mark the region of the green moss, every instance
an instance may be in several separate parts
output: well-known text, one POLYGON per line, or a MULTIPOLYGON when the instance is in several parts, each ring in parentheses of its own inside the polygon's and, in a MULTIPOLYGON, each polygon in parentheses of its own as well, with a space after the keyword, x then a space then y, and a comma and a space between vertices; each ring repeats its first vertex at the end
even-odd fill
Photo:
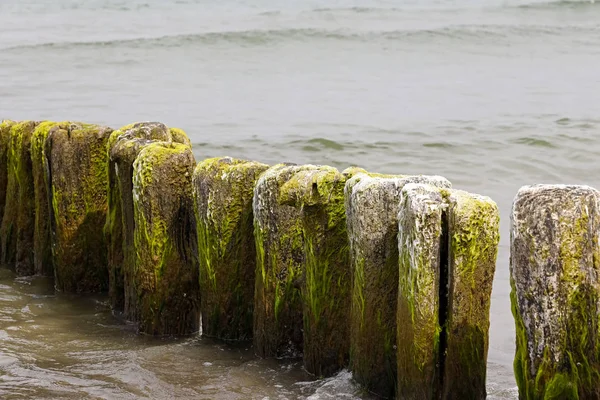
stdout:
MULTIPOLYGON (((11 128, 16 122, 8 120, 3 120, 0 124, 0 223, 1 223, 4 213, 7 195, 8 175, 7 168, 8 170, 8 160, 9 146, 11 134, 11 128)), ((0 265, 4 258, 2 254, 3 252, 3 248, 0 240, 0 265)))
POLYGON ((46 139, 45 154, 49 161, 49 172, 51 191, 52 236, 54 240, 54 260, 56 289, 67 292, 94 292, 107 290, 108 280, 106 265, 106 257, 107 249, 102 230, 106 217, 107 209, 108 161, 106 146, 112 129, 93 125, 75 123, 68 126, 56 126, 50 130, 46 139))
POLYGON ((404 185, 410 183, 426 183, 441 187, 449 187, 450 183, 445 178, 433 176, 391 176, 359 173, 346 183, 345 193, 348 233, 350 241, 351 257, 352 294, 350 368, 355 379, 370 391, 381 396, 389 397, 394 395, 397 377, 396 344, 396 314, 398 299, 399 265, 398 242, 398 215, 401 189, 404 185))
POLYGON ((523 321, 518 308, 518 303, 516 297, 516 289, 512 276, 510 280, 511 288, 510 298, 511 302, 511 310, 515 321, 516 335, 516 350, 513 364, 514 374, 519 392, 519 399, 531 400, 531 397, 527 394, 531 392, 528 365, 527 336, 523 321))
POLYGON ((550 381, 547 386, 545 395, 543 400, 553 400, 570 399, 577 400, 580 398, 578 394, 578 389, 574 379, 570 376, 565 374, 557 373, 559 374, 554 375, 550 381))
POLYGON ((34 267, 35 273, 48 276, 54 276, 50 230, 50 214, 51 214, 49 201, 50 197, 48 190, 49 184, 49 176, 48 159, 46 153, 46 140, 51 129, 69 129, 71 122, 58 122, 46 121, 39 124, 33 133, 31 144, 31 149, 32 169, 34 184, 35 219, 34 234, 34 267))
POLYGON ((229 340, 244 340, 252 337, 254 287, 256 263, 256 256, 253 228, 252 198, 255 184, 260 174, 269 167, 264 164, 229 158, 211 158, 199 163, 194 172, 193 182, 196 220, 198 232, 198 244, 200 267, 199 274, 203 335, 229 340))
POLYGON ((396 384, 396 358, 394 349, 396 332, 396 310, 398 283, 397 217, 399 197, 399 188, 393 182, 401 177, 386 180, 375 179, 369 174, 358 174, 349 180, 345 187, 346 209, 351 251, 351 275, 352 301, 350 323, 350 365, 354 378, 371 392, 386 397, 393 396, 396 384), (385 186, 392 183, 394 188, 385 186))
POLYGON ((31 137, 37 123, 30 121, 15 123, 11 126, 9 139, 7 145, 6 163, 7 167, 7 188, 4 215, 0 229, 0 235, 2 259, 1 263, 15 271, 20 277, 34 274, 33 254, 34 216, 35 207, 34 202, 34 190, 31 160, 31 137))
POLYGON ((135 124, 128 124, 112 132, 107 142, 108 170, 107 201, 108 210, 104 228, 104 234, 108 248, 107 254, 109 279, 109 301, 112 308, 117 311, 124 312, 128 319, 135 320, 133 312, 135 308, 130 299, 134 299, 135 295, 132 288, 126 292, 124 275, 126 270, 133 272, 133 267, 135 258, 133 244, 133 227, 132 225, 127 236, 127 222, 123 210, 123 203, 127 203, 130 207, 130 220, 133 226, 133 204, 130 196, 126 197, 128 187, 131 192, 131 172, 133 160, 126 160, 129 169, 122 162, 120 174, 118 174, 119 162, 124 157, 121 153, 129 153, 130 141, 119 142, 126 134, 133 130, 135 124), (129 149, 125 151, 115 150, 117 143, 129 149), (122 193, 121 185, 126 187, 125 193, 122 193), (125 267, 130 264, 130 268, 125 267))
POLYGON ((303 326, 301 292, 304 250, 300 212, 294 207, 280 202, 280 188, 296 173, 303 170, 315 169, 315 166, 299 166, 280 164, 267 169, 257 183, 254 194, 253 207, 255 218, 255 234, 257 258, 254 317, 254 346, 256 354, 262 357, 272 357, 295 356, 302 351, 302 334, 303 326))
POLYGON ((443 240, 444 232, 443 216, 446 207, 437 188, 424 185, 408 185, 403 188, 400 206, 398 243, 399 249, 399 282, 397 316, 397 336, 398 398, 425 399, 441 398, 442 388, 442 373, 441 338, 444 315, 440 312, 444 303, 440 299, 440 286, 447 267, 442 265, 442 250, 447 243, 443 240))
POLYGON ((486 396, 486 368, 488 347, 489 315, 492 288, 499 241, 499 212, 496 204, 489 198, 460 191, 454 189, 447 198, 449 205, 448 213, 449 223, 449 271, 447 344, 444 375, 444 394, 449 398, 459 398, 474 394, 480 399, 486 396))
POLYGON ((107 144, 107 151, 109 156, 108 173, 108 211, 104 231, 108 244, 108 258, 110 279, 109 292, 110 305, 117 311, 123 311, 126 318, 132 321, 137 321, 136 290, 134 286, 133 275, 135 260, 135 252, 133 235, 134 227, 132 187, 133 163, 141 150, 149 144, 158 141, 171 141, 172 137, 169 129, 164 124, 157 122, 140 122, 127 125, 112 133, 107 144))
MULTIPOLYGON (((109 279, 109 301, 112 309, 121 312, 125 311, 125 295, 123 269, 124 255, 123 218, 121 195, 118 179, 114 162, 109 158, 108 166, 107 205, 107 216, 103 230, 105 238, 107 242, 107 256, 109 279)), ((106 153, 109 157, 110 146, 106 153)), ((114 133, 120 131, 114 131, 110 138, 113 138, 114 133)), ((127 253, 133 253, 132 249, 127 253)))
MULTIPOLYGON (((365 296, 363 288, 365 287, 365 259, 362 257, 356 257, 354 262, 353 277, 352 305, 353 314, 352 321, 357 323, 356 331, 361 332, 365 327, 366 314, 365 316, 366 305, 365 296)), ((356 354, 355 359, 358 357, 356 354)))
POLYGON ((280 188, 279 202, 292 205, 301 211, 302 235, 304 246, 304 276, 301 288, 303 307, 304 335, 303 357, 306 371, 317 376, 329 376, 347 365, 349 353, 349 324, 351 299, 349 251, 344 200, 344 188, 346 180, 356 173, 365 171, 358 169, 347 170, 342 173, 331 167, 324 166, 297 172, 280 188))
MULTIPOLYGON (((548 400, 590 398, 597 398, 597 390, 596 383, 600 378, 597 367, 590 365, 587 354, 583 355, 568 351, 558 365, 553 361, 549 349, 545 349, 542 360, 538 361, 535 376, 531 375, 531 363, 528 351, 528 344, 527 333, 518 306, 514 281, 511 278, 511 308, 515 319, 516 331, 516 351, 513 366, 519 392, 519 398, 526 400, 548 400), (583 362, 577 361, 575 357, 580 357, 583 362)), ((566 342, 570 342, 573 338, 568 338, 566 342)), ((578 341, 582 338, 574 337, 578 341)), ((571 325, 575 322, 572 318, 571 325)), ((578 325, 584 320, 579 320, 578 325)), ((595 358, 593 353, 590 358, 595 358)))
POLYGON ((139 328, 141 332, 155 335, 188 334, 198 331, 199 307, 197 242, 193 210, 193 204, 191 182, 195 162, 190 147, 182 144, 157 142, 147 145, 142 149, 133 165, 133 199, 135 227, 134 240, 136 258, 133 278, 137 297, 136 303, 139 308, 139 328))
POLYGON ((398 300, 398 396, 409 398, 486 398, 486 363, 487 357, 490 299, 499 239, 499 216, 496 204, 488 198, 460 191, 423 185, 407 185, 403 190, 400 217, 399 245, 400 251, 400 282, 398 300))
POLYGON ((191 142, 189 138, 185 132, 181 129, 177 128, 170 128, 170 133, 172 137, 173 142, 177 143, 181 143, 191 147, 191 142))

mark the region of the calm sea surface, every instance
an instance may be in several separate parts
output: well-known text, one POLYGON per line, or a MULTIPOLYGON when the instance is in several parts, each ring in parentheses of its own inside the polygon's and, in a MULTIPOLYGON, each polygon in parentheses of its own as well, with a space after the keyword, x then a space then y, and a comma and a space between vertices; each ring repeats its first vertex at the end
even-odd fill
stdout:
MULTIPOLYGON (((185 129, 193 140, 196 159, 226 155, 268 162, 322 163, 342 168, 356 164, 374 172, 445 175, 458 188, 490 196, 500 205, 502 236, 492 299, 488 377, 489 398, 517 398, 512 370, 514 327, 509 304, 508 229, 510 204, 520 185, 536 183, 584 183, 600 188, 600 4, 582 1, 490 0, 281 0, 80 1, 54 0, 0 0, 0 118, 72 120, 106 124, 115 128, 134 121, 156 120, 185 129)), ((0 271, 0 398, 99 398, 298 399, 369 398, 353 384, 348 371, 326 381, 311 382, 298 363, 256 360, 248 346, 227 346, 204 339, 156 339, 135 335, 131 327, 111 315, 105 297, 84 298, 54 295, 50 283, 43 279, 16 279, 6 271, 0 271)))

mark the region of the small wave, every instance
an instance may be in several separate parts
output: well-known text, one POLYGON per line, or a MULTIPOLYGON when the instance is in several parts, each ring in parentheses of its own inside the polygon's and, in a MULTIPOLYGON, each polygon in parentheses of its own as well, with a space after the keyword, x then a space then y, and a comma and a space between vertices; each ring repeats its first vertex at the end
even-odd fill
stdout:
POLYGON ((371 399, 372 397, 364 393, 364 390, 352 380, 352 373, 347 370, 342 370, 335 376, 321 380, 306 382, 298 382, 294 385, 301 388, 301 390, 308 395, 304 399, 308 400, 341 399, 341 398, 350 400, 371 399), (307 393, 314 392, 311 394, 307 393))
POLYGON ((318 148, 321 148, 337 150, 343 150, 344 146, 341 144, 335 141, 323 138, 315 138, 310 140, 309 139, 308 144, 312 145, 318 148))
POLYGON ((556 1, 542 2, 537 2, 516 6, 521 9, 544 10, 549 10, 572 9, 586 9, 591 7, 600 6, 600 2, 593 0, 583 0, 579 1, 569 0, 560 0, 556 1))
POLYGON ((430 148, 450 149, 455 147, 456 146, 452 144, 447 142, 429 142, 423 144, 423 147, 430 148))
POLYGON ((32 48, 62 48, 85 47, 108 47, 124 45, 140 45, 171 46, 197 42, 204 43, 214 43, 226 41, 252 43, 258 44, 281 40, 286 38, 291 39, 296 38, 300 39, 313 37, 318 38, 347 39, 359 38, 361 34, 346 33, 332 30, 306 29, 297 29, 261 30, 210 32, 192 34, 180 34, 141 38, 132 38, 95 41, 51 42, 7 47, 3 49, 7 51, 12 50, 32 48))
POLYGON ((316 8, 311 10, 308 12, 315 13, 345 12, 360 14, 369 14, 374 13, 378 14, 380 13, 399 12, 403 12, 407 10, 405 9, 393 7, 357 7, 347 7, 333 8, 335 7, 316 8))
POLYGON ((584 26, 568 25, 564 26, 546 25, 456 25, 435 29, 414 29, 383 31, 370 31, 362 32, 346 29, 327 29, 305 28, 211 32, 191 34, 180 34, 152 37, 119 39, 95 41, 52 42, 33 44, 29 44, 7 47, 0 50, 4 51, 45 48, 60 49, 66 49, 84 47, 114 47, 123 46, 178 47, 196 43, 209 44, 217 44, 225 42, 259 45, 289 41, 324 40, 372 42, 377 40, 392 41, 407 41, 411 40, 424 41, 432 39, 462 40, 466 41, 475 40, 480 41, 484 40, 512 39, 516 37, 534 37, 538 38, 547 36, 562 37, 570 33, 597 35, 600 30, 598 26, 584 26))
POLYGON ((261 16, 278 16, 282 14, 283 13, 279 10, 271 10, 269 11, 264 11, 259 13, 258 15, 261 16))
POLYGON ((545 139, 538 138, 534 137, 523 137, 514 140, 514 143, 528 145, 534 147, 552 148, 556 148, 557 146, 545 139))

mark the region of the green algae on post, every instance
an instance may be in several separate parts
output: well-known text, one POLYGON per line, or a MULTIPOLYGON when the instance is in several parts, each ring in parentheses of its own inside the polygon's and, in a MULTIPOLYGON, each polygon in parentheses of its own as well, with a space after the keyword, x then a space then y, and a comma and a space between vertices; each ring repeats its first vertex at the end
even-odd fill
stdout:
POLYGON ((600 246, 599 242, 600 228, 599 191, 587 186, 563 185, 536 185, 522 187, 516 195, 512 208, 510 250, 511 300, 516 329, 516 349, 514 368, 520 398, 529 400, 546 399, 600 399, 600 362, 599 357, 600 341, 598 325, 599 301, 600 246))
POLYGON ((399 176, 395 177, 358 174, 347 181, 345 188, 345 202, 351 259, 352 297, 350 324, 350 368, 355 379, 370 391, 381 396, 393 397, 396 385, 396 309, 398 289, 398 216, 401 191, 404 185, 412 182, 419 183, 427 183, 441 187, 450 187, 450 182, 443 177, 431 176, 399 176))
POLYGON ((109 296, 109 301, 113 309, 117 311, 123 311, 126 319, 136 321, 135 312, 137 308, 135 304, 136 295, 133 280, 135 258, 134 239, 134 225, 132 187, 133 163, 142 148, 156 140, 166 141, 170 139, 168 128, 164 124, 148 122, 127 125, 113 132, 108 140, 107 149, 109 158, 108 171, 108 212, 104 231, 108 244, 109 296))
POLYGON ((107 214, 107 190, 108 176, 106 144, 113 129, 101 126, 75 123, 70 125, 51 129, 46 140, 45 154, 48 159, 51 205, 51 228, 54 253, 55 287, 60 291, 76 293, 83 293, 105 291, 108 287, 108 278, 106 266, 106 258, 107 248, 102 229, 107 214))
POLYGON ((443 398, 448 399, 468 398, 473 399, 486 399, 486 368, 489 338, 489 317, 492 287, 499 241, 499 213, 497 205, 488 197, 457 190, 446 191, 448 226, 448 288, 446 329, 447 333, 443 377, 443 398))
POLYGON ((34 239, 34 221, 35 217, 34 188, 31 157, 31 139, 37 123, 31 121, 12 124, 8 140, 6 202, 0 232, 1 253, 2 259, 0 263, 15 271, 18 276, 26 276, 35 274, 33 257, 34 239))
POLYGON ((185 335, 198 331, 199 315, 199 298, 197 240, 193 209, 192 182, 195 161, 190 147, 184 144, 159 142, 147 145, 139 153, 133 165, 133 198, 135 229, 134 233, 135 261, 134 275, 140 332, 155 335, 185 335))
POLYGON ((402 398, 421 399, 441 398, 446 399, 463 398, 482 399, 486 397, 486 367, 488 344, 490 298, 499 238, 499 216, 496 204, 487 197, 456 190, 435 188, 429 185, 411 184, 405 186, 402 192, 399 231, 400 268, 397 318, 398 328, 398 396, 402 398))
POLYGON ((108 188, 108 213, 104 230, 108 243, 108 260, 110 280, 109 289, 109 300, 112 308, 118 311, 123 311, 126 318, 133 321, 137 320, 135 302, 137 297, 133 280, 133 270, 135 261, 134 238, 133 240, 134 225, 132 187, 133 164, 140 151, 149 144, 157 141, 178 142, 189 144, 189 140, 182 130, 168 127, 159 122, 140 122, 127 125, 112 133, 107 144, 107 150, 109 155, 108 188), (176 130, 176 139, 171 135, 176 130))
POLYGON ((398 246, 399 250, 399 280, 397 314, 397 351, 398 379, 397 398, 405 399, 425 400, 441 398, 442 387, 441 354, 445 349, 440 349, 440 335, 442 331, 440 317, 440 279, 447 271, 440 268, 443 256, 440 251, 444 249, 442 241, 443 219, 446 205, 439 189, 432 186, 419 184, 409 184, 403 187, 400 201, 398 246))
POLYGON ((193 183, 194 205, 198 234, 199 268, 199 278, 201 297, 202 335, 228 340, 243 340, 252 338, 256 255, 254 236, 252 203, 254 187, 258 178, 269 166, 261 163, 224 157, 207 159, 199 163, 194 172, 193 183))
POLYGON ((45 153, 45 143, 49 133, 53 129, 69 129, 70 122, 56 122, 46 121, 39 124, 33 133, 31 144, 31 149, 32 169, 34 184, 35 217, 34 228, 34 270, 36 274, 48 276, 54 276, 51 240, 51 209, 49 191, 49 173, 48 158, 45 153))
POLYGON ((330 376, 347 365, 349 352, 350 285, 349 251, 344 204, 344 188, 346 180, 356 172, 364 172, 364 170, 349 170, 339 173, 337 169, 326 166, 297 172, 281 187, 280 202, 293 205, 301 210, 302 232, 304 244, 304 277, 301 289, 302 294, 304 329, 303 356, 305 371, 319 377, 330 376))
POLYGON ((183 130, 179 128, 175 128, 171 127, 170 129, 169 127, 169 132, 172 138, 172 141, 176 143, 181 143, 186 145, 190 147, 192 146, 191 141, 187 135, 183 130))
POLYGON ((0 221, 0 266, 14 270, 16 258, 16 251, 17 243, 16 238, 18 203, 18 185, 14 165, 14 152, 15 141, 13 138, 12 127, 17 123, 12 121, 6 121, 2 124, 3 164, 3 168, 5 172, 5 191, 2 197, 3 213, 3 217, 0 221))
POLYGON ((295 207, 280 203, 280 191, 282 186, 295 174, 303 170, 309 170, 318 168, 312 165, 302 166, 283 164, 278 164, 265 171, 258 181, 254 190, 253 205, 257 259, 254 314, 254 347, 256 355, 260 357, 293 357, 302 353, 303 339, 303 317, 301 295, 301 285, 303 277, 304 251, 300 210, 295 207))
MULTIPOLYGON (((8 157, 10 137, 10 132, 11 128, 16 122, 8 120, 3 120, 0 124, 0 224, 2 221, 5 206, 8 180, 7 167, 8 169, 8 157)), ((2 246, 0 246, 0 260, 2 260, 2 246)))

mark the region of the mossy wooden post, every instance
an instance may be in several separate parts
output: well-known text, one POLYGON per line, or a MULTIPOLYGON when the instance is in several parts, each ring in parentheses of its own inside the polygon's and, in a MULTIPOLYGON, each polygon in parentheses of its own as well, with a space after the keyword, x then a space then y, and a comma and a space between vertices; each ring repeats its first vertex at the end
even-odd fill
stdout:
POLYGON ((344 188, 346 180, 355 172, 364 170, 347 170, 342 173, 332 167, 322 166, 315 169, 301 171, 293 175, 281 188, 280 199, 282 203, 292 205, 300 209, 302 221, 302 231, 304 243, 304 277, 302 287, 302 295, 304 327, 303 356, 305 371, 318 377, 329 376, 348 365, 349 345, 349 324, 351 297, 349 251, 344 204, 344 188))
POLYGON ((254 187, 260 175, 269 167, 261 163, 224 157, 207 159, 199 163, 194 172, 193 183, 194 203, 198 233, 199 267, 199 278, 201 297, 202 331, 203 335, 228 340, 242 340, 252 338, 256 257, 254 236, 252 202, 254 187))
POLYGON ((357 174, 345 184, 345 204, 347 219, 347 226, 351 252, 352 302, 350 324, 351 329, 350 356, 350 367, 356 380, 372 392, 385 397, 393 397, 396 385, 396 309, 398 289, 398 215, 401 189, 406 183, 421 182, 443 187, 450 187, 450 182, 441 177, 431 176, 406 176, 388 177, 357 174))
POLYGON ((108 287, 108 276, 106 266, 106 258, 107 248, 102 229, 107 214, 107 191, 108 175, 106 145, 112 130, 107 127, 85 124, 73 124, 57 129, 51 129, 46 140, 45 154, 48 159, 51 203, 52 240, 54 249, 54 259, 55 285, 58 291, 81 293, 105 291, 108 287))
POLYGON ((109 156, 108 189, 108 204, 109 210, 104 230, 108 243, 108 264, 110 280, 109 289, 109 300, 113 309, 117 311, 123 311, 126 318, 133 321, 137 320, 135 303, 136 295, 133 279, 133 271, 135 260, 134 240, 133 236, 134 230, 132 187, 133 164, 140 151, 149 144, 158 141, 171 141, 189 144, 189 140, 182 130, 174 128, 169 128, 160 122, 140 122, 127 125, 112 133, 107 146, 109 156))
POLYGON ((32 121, 15 123, 11 126, 8 145, 7 164, 7 177, 6 200, 3 219, 0 228, 0 240, 2 248, 2 257, 1 264, 13 269, 18 276, 34 275, 34 220, 35 216, 34 189, 31 156, 31 139, 37 123, 32 121))
POLYGON ((53 129, 69 129, 70 123, 66 122, 57 123, 49 121, 46 121, 39 124, 33 133, 31 144, 31 149, 32 169, 34 184, 35 221, 34 224, 34 270, 36 274, 50 276, 54 274, 52 253, 51 236, 51 225, 50 220, 51 210, 48 179, 49 173, 48 158, 45 153, 45 143, 49 133, 53 129))
POLYGON ((254 190, 253 205, 257 259, 254 316, 254 350, 258 357, 294 357, 302 353, 303 339, 303 319, 301 295, 301 287, 303 275, 304 253, 300 210, 292 206, 280 203, 280 188, 297 172, 318 168, 310 165, 304 166, 278 164, 265 171, 258 181, 254 190))
POLYGON ((17 241, 16 240, 18 201, 18 185, 13 161, 15 141, 13 137, 12 127, 17 123, 13 121, 3 121, 2 126, 2 141, 4 154, 3 159, 5 175, 5 191, 2 196, 3 204, 3 217, 0 221, 0 266, 14 270, 15 266, 17 241))
POLYGON ((443 221, 446 205, 439 189, 428 185, 414 184, 406 184, 402 190, 400 201, 398 246, 399 250, 399 279, 397 313, 397 356, 398 376, 397 399, 432 400, 441 398, 443 374, 441 370, 445 342, 440 345, 441 327, 445 322, 444 308, 440 306, 440 283, 447 278, 447 243, 442 243, 443 221), (445 262, 445 268, 441 268, 445 262))
POLYGON ((499 238, 499 217, 497 205, 487 197, 456 190, 438 188, 422 184, 407 184, 402 191, 399 219, 399 252, 400 260, 397 320, 398 397, 414 399, 486 399, 486 366, 488 346, 489 312, 492 285, 499 238))
POLYGON ((133 165, 133 198, 135 229, 134 240, 136 258, 134 272, 140 331, 147 334, 158 335, 184 335, 199 331, 199 307, 197 239, 193 209, 192 180, 195 162, 190 146, 182 144, 158 142, 150 144, 142 149, 133 165))
MULTIPOLYGON (((11 135, 10 131, 15 122, 10 120, 3 120, 0 124, 0 227, 1 225, 7 196, 8 174, 8 159, 10 136, 11 135)), ((0 239, 0 264, 3 259, 1 241, 0 239)))
MULTIPOLYGON (((486 370, 489 339, 489 324, 491 296, 500 236, 499 231, 499 212, 496 203, 488 197, 457 190, 445 191, 446 202, 448 203, 447 218, 448 234, 444 242, 448 242, 448 292, 447 305, 442 301, 442 306, 447 306, 447 332, 443 376, 443 398, 448 400, 455 399, 486 399, 486 370)), ((440 293, 445 291, 443 286, 440 293)), ((442 286, 446 283, 442 279, 442 286)))
POLYGON ((599 191, 587 186, 535 185, 522 187, 515 197, 511 217, 510 273, 512 290, 511 295, 512 308, 516 326, 516 351, 514 367, 520 398, 529 400, 546 399, 600 399, 600 347, 598 317, 600 313, 599 302, 600 247, 599 242, 600 228, 599 191))

